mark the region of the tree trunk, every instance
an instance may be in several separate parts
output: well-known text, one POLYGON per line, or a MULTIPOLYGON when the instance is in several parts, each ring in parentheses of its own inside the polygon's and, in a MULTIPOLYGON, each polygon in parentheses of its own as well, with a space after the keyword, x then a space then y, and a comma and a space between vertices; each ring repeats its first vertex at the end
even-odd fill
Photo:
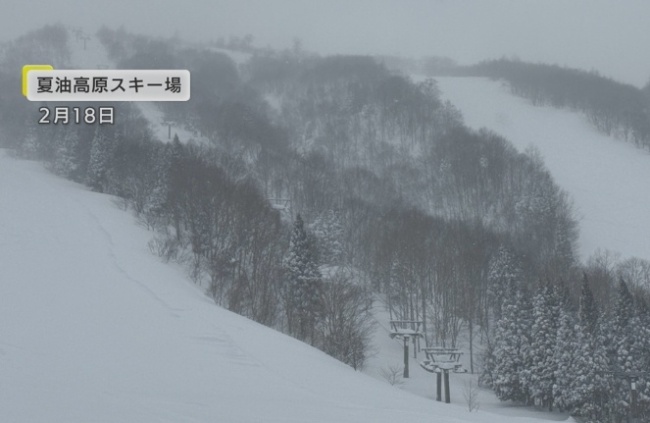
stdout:
POLYGON ((469 340, 470 362, 470 373, 472 374, 474 373, 473 360, 473 321, 472 314, 470 311, 470 318, 468 323, 469 331, 469 340))

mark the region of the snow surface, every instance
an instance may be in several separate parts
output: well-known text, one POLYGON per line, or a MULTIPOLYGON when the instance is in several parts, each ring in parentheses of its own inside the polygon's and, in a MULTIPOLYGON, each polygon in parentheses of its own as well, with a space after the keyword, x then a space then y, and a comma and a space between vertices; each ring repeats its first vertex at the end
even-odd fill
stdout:
MULTIPOLYGON (((364 372, 387 384, 385 373, 390 374, 391 369, 400 369, 399 376, 403 367, 403 339, 391 339, 392 330, 389 323, 391 318, 381 297, 376 294, 372 312, 377 324, 372 339, 373 349, 365 368, 364 372)), ((551 413, 543 410, 516 404, 510 402, 504 403, 498 400, 493 391, 486 388, 479 388, 478 396, 479 414, 498 414, 502 416, 498 421, 516 421, 520 417, 533 417, 537 419, 549 421, 574 421, 565 413, 555 412, 551 413)), ((398 377, 398 387, 403 390, 430 400, 435 401, 435 376, 420 368, 419 362, 426 360, 425 351, 418 351, 414 359, 412 340, 409 344, 409 379, 398 377)), ((470 382, 477 386, 478 374, 460 373, 450 373, 451 406, 458 406, 462 415, 467 413, 467 402, 465 396, 469 389, 470 382)), ((466 370, 470 369, 468 346, 469 347, 468 332, 464 331, 459 337, 457 346, 464 353, 460 360, 466 370)), ((481 334, 475 333, 474 358, 476 366, 480 360, 480 353, 482 348, 478 343, 481 334)), ((421 349, 426 346, 421 340, 421 349)))
MULTIPOLYGON (((83 187, 52 176, 38 163, 13 159, 0 149, 0 363, 0 421, 5 422, 337 422, 503 422, 504 416, 483 411, 469 414, 461 405, 446 405, 412 395, 351 369, 301 342, 219 308, 188 280, 180 268, 162 263, 146 248, 152 234, 134 224, 133 216, 116 208, 110 196, 90 192, 83 187)), ((507 418, 512 423, 540 421, 529 417, 507 418)), ((412 373, 425 371, 413 366, 412 373)))
POLYGON ((618 252, 625 258, 632 256, 650 260, 650 228, 647 221, 650 216, 650 198, 647 194, 647 183, 650 179, 650 154, 629 144, 597 132, 581 114, 550 107, 536 107, 526 100, 510 94, 503 83, 483 78, 462 78, 446 77, 436 78, 443 97, 455 105, 462 112, 466 124, 475 129, 486 127, 504 136, 521 151, 532 145, 540 151, 548 168, 559 185, 568 192, 574 201, 580 222, 580 239, 579 244, 581 256, 585 259, 598 249, 618 252))
POLYGON ((228 56, 234 61, 237 66, 241 66, 245 64, 249 61, 253 54, 240 51, 233 50, 225 48, 213 47, 207 47, 208 50, 219 53, 222 53, 228 56))
POLYGON ((164 142, 171 142, 175 134, 178 135, 180 143, 186 143, 190 141, 199 141, 207 144, 207 139, 198 134, 184 128, 175 122, 172 123, 165 120, 163 111, 159 108, 155 102, 139 102, 135 103, 145 118, 149 123, 157 140, 164 142), (171 133, 169 126, 171 124, 171 133))

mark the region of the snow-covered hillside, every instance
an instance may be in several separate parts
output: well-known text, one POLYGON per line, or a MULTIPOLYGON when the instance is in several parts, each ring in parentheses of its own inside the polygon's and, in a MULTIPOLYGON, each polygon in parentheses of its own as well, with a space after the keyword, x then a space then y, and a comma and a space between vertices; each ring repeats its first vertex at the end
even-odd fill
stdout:
POLYGON ((436 78, 443 97, 460 109, 467 125, 476 129, 486 127, 506 137, 521 151, 534 145, 542 155, 548 168, 560 186, 570 194, 574 201, 580 221, 580 254, 585 259, 598 248, 620 253, 624 258, 634 256, 650 260, 650 227, 647 220, 650 215, 650 201, 647 196, 647 182, 650 178, 650 154, 631 145, 599 133, 579 114, 549 107, 535 107, 525 100, 511 95, 502 83, 482 78, 436 78))
MULTIPOLYGON (((87 69, 116 68, 115 64, 108 56, 106 50, 95 34, 86 34, 86 39, 71 35, 69 43, 71 54, 70 60, 72 68, 81 69, 87 69)), ((155 102, 134 102, 142 114, 146 118, 155 137, 162 142, 168 142, 172 140, 174 135, 178 135, 180 141, 185 143, 191 140, 199 142, 207 142, 200 134, 195 133, 176 123, 166 121, 163 113, 155 102)))
MULTIPOLYGON (((152 234, 134 224, 132 216, 116 207, 109 196, 93 193, 80 186, 50 175, 40 164, 13 159, 0 150, 0 364, 0 421, 7 422, 283 422, 433 422, 502 422, 505 417, 487 412, 469 413, 460 405, 446 405, 406 393, 359 373, 300 342, 217 307, 184 277, 182 269, 162 263, 148 251, 147 242, 152 234)), ((530 418, 508 418, 512 423, 540 421, 530 418)))

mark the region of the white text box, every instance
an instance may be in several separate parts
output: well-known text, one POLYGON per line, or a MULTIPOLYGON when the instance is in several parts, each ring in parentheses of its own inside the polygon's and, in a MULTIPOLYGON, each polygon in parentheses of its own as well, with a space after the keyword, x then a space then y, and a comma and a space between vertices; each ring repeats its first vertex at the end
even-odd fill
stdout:
POLYGON ((78 102, 113 101, 186 101, 190 99, 190 72, 186 70, 124 70, 94 69, 92 70, 37 70, 29 71, 27 75, 28 83, 27 98, 31 101, 74 101, 78 102))

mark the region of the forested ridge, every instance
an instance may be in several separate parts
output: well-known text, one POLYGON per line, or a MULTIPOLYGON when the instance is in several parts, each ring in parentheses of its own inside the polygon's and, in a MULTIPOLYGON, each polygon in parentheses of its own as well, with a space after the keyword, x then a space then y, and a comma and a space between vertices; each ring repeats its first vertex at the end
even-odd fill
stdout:
POLYGON ((601 75, 596 70, 588 71, 563 66, 540 63, 531 63, 515 59, 504 58, 484 61, 473 65, 461 66, 442 58, 432 58, 418 65, 411 63, 398 63, 402 67, 411 67, 418 66, 423 73, 431 75, 476 76, 502 80, 506 82, 511 93, 529 100, 534 105, 564 108, 581 113, 594 128, 603 133, 626 141, 646 150, 650 149, 650 79, 642 89, 601 75))
MULTIPOLYGON (((191 277, 217 304, 314 345, 355 368, 362 368, 369 350, 372 294, 379 294, 395 319, 423 320, 428 345, 458 346, 460 333, 470 332, 470 351, 485 349, 486 354, 471 354, 471 372, 483 372, 483 380, 502 399, 565 410, 599 421, 624 416, 630 406, 621 374, 650 368, 650 320, 646 292, 650 278, 649 263, 636 259, 616 262, 605 252, 582 264, 575 254, 579 228, 567 195, 559 188, 534 149, 522 154, 496 133, 467 129, 458 110, 441 100, 434 79, 416 82, 365 56, 318 56, 298 48, 282 51, 252 49, 248 42, 237 48, 250 52, 250 59, 239 65, 215 45, 190 45, 174 39, 153 39, 103 27, 97 34, 117 68, 183 68, 192 71, 192 99, 186 103, 165 103, 160 106, 167 120, 196 134, 196 139, 157 140, 135 103, 116 103, 116 125, 37 125, 33 107, 16 93, 0 100, 0 145, 23 157, 41 160, 55 173, 115 197, 117 205, 131 211, 152 233, 151 250, 165 260, 182 262, 191 277)), ((46 62, 63 69, 69 63, 68 30, 52 25, 18 38, 3 47, 0 82, 19 85, 18 63, 46 62)), ((640 375, 639 413, 650 413, 650 387, 640 375)))

